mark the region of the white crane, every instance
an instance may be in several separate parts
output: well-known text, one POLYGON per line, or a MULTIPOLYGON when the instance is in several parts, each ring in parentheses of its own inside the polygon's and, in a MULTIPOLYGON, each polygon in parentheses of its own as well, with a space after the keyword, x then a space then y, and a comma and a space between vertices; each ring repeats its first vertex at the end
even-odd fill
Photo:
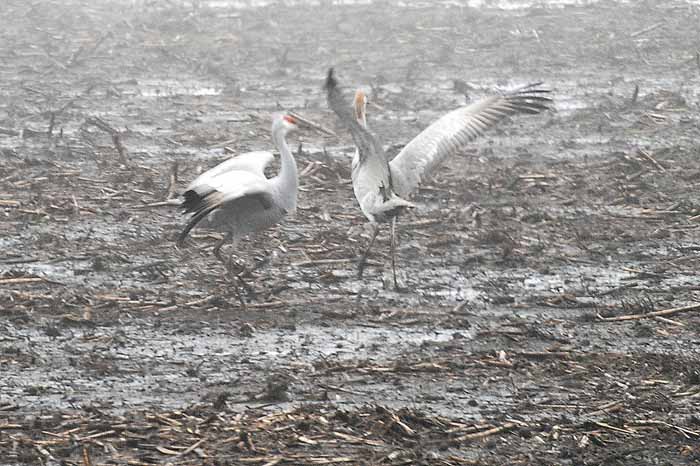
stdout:
POLYGON ((297 203, 298 179, 296 162, 285 139, 286 133, 308 124, 304 119, 288 114, 273 116, 271 131, 273 141, 280 153, 281 167, 277 176, 268 179, 264 173, 265 168, 273 161, 274 155, 270 152, 261 151, 246 153, 232 158, 203 173, 191 182, 184 194, 184 200, 181 205, 187 213, 193 214, 178 239, 177 246, 182 246, 187 236, 192 229, 206 219, 210 227, 227 232, 214 248, 214 253, 220 261, 225 262, 220 255, 220 249, 227 242, 233 240, 234 244, 240 238, 246 234, 266 229, 280 222, 286 215, 295 211, 297 203))
POLYGON ((352 175, 353 189, 362 211, 373 226, 373 234, 367 249, 360 259, 359 272, 361 277, 367 255, 378 233, 378 222, 392 220, 391 246, 394 287, 398 287, 395 269, 395 221, 402 208, 412 206, 405 198, 417 190, 423 180, 436 170, 446 158, 464 149, 468 143, 508 116, 521 113, 536 114, 548 109, 551 99, 545 96, 551 91, 537 87, 542 83, 532 84, 503 95, 489 97, 473 104, 461 107, 446 114, 430 125, 411 141, 389 162, 381 146, 367 130, 366 117, 367 97, 361 90, 356 92, 351 114, 339 90, 332 68, 328 72, 325 86, 330 107, 350 130, 357 148, 352 164, 352 175))

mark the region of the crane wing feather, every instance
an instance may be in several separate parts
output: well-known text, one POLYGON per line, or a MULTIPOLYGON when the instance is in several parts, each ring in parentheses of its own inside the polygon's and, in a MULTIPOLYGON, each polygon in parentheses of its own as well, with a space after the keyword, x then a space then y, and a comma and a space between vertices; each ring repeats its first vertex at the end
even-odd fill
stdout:
POLYGON ((208 179, 203 183, 191 187, 184 194, 185 199, 182 205, 186 213, 190 212, 194 213, 177 240, 180 246, 188 234, 197 224, 215 210, 233 202, 246 198, 256 199, 264 209, 268 209, 274 205, 274 199, 269 180, 265 178, 263 174, 259 174, 243 170, 229 170, 215 177, 208 179))
POLYGON ((389 175, 388 161, 385 153, 381 145, 373 135, 367 129, 362 127, 357 121, 350 106, 345 99, 340 89, 334 76, 332 67, 329 71, 325 84, 325 88, 327 92, 327 99, 329 106, 337 116, 342 123, 349 129, 354 142, 358 149, 360 157, 360 163, 363 164, 370 160, 378 161, 377 166, 385 166, 386 176, 388 179, 389 175))
POLYGON ((387 157, 381 145, 375 137, 358 122, 350 106, 341 93, 331 67, 328 73, 325 86, 329 106, 345 126, 349 129, 358 152, 358 161, 353 166, 352 172, 353 190, 363 213, 371 221, 383 221, 394 216, 403 209, 414 205, 396 195, 387 157))
POLYGON ((238 155, 230 158, 203 173, 190 183, 187 189, 189 190, 197 186, 210 183, 217 178, 231 171, 244 171, 264 176, 264 169, 271 164, 274 159, 274 155, 270 152, 264 151, 255 151, 238 155))
POLYGON ((446 158, 464 149, 466 145, 508 116, 521 113, 528 114, 537 114, 549 108, 551 100, 548 96, 549 90, 538 88, 541 83, 536 83, 501 96, 489 97, 473 104, 459 108, 448 113, 433 123, 407 144, 393 160, 389 163, 396 193, 400 196, 406 197, 418 188, 425 177, 430 175, 446 158))

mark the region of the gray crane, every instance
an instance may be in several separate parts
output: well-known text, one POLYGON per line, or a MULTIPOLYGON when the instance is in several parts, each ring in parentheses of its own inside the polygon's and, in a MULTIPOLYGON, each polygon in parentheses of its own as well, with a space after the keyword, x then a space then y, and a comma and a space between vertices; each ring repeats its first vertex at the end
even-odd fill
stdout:
POLYGON ((395 227, 396 219, 402 209, 413 206, 406 198, 416 191, 423 180, 436 170, 446 158, 463 150, 467 144, 508 116, 518 114, 536 114, 548 109, 552 99, 546 96, 550 91, 539 87, 541 83, 535 83, 502 95, 489 97, 473 104, 461 107, 446 114, 430 125, 404 147, 390 162, 380 145, 367 129, 366 118, 367 97, 360 89, 356 93, 351 112, 340 91, 332 67, 328 73, 325 85, 329 105, 339 118, 350 130, 357 149, 352 162, 352 175, 353 189, 362 211, 374 229, 368 247, 360 258, 359 272, 361 276, 369 252, 378 234, 378 223, 390 219, 392 223, 391 242, 392 266, 394 287, 398 288, 395 269, 395 227))
POLYGON ((220 254, 221 247, 227 242, 233 240, 234 244, 244 235, 266 229, 280 222, 286 215, 295 211, 297 203, 298 179, 296 162, 285 139, 287 133, 298 128, 308 126, 307 122, 299 117, 288 114, 281 114, 273 117, 271 130, 272 138, 280 153, 281 167, 277 176, 268 179, 264 173, 265 168, 273 161, 274 155, 270 152, 260 151, 241 154, 226 161, 203 173, 191 182, 184 194, 184 200, 181 205, 185 209, 185 213, 193 213, 179 237, 177 244, 181 247, 190 231, 206 219, 209 227, 227 232, 224 238, 215 245, 213 252, 220 261, 225 263, 220 254))
POLYGON ((359 264, 359 273, 361 277, 369 252, 373 245, 379 230, 379 223, 391 221, 392 225, 391 234, 391 256, 394 285, 398 289, 395 268, 395 226, 397 217, 402 210, 414 207, 414 204, 400 197, 395 191, 392 176, 387 157, 381 145, 377 140, 367 129, 363 114, 358 114, 356 105, 355 112, 351 112, 351 108, 347 103, 337 85, 332 67, 328 72, 325 84, 329 106, 336 114, 343 124, 347 125, 357 149, 352 164, 352 179, 354 192, 362 211, 369 221, 373 232, 368 246, 361 256, 359 264))

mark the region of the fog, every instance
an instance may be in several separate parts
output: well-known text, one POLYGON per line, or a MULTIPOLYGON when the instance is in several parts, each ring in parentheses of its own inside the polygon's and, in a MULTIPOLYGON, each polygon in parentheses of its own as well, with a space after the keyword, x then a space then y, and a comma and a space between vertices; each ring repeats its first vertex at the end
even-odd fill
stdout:
MULTIPOLYGON (((0 6, 0 464, 382 464, 386 465, 697 464, 698 271, 700 158, 700 1, 316 1, 1 1, 0 6), (358 266, 375 228, 357 200, 351 167, 356 148, 349 129, 328 106, 324 82, 331 66, 349 107, 357 88, 367 96, 366 127, 376 140, 382 167, 436 120, 459 108, 483 109, 463 118, 479 131, 444 143, 471 139, 422 176, 421 185, 406 197, 416 206, 397 211, 395 261, 398 288, 393 284, 391 222, 381 223, 361 277, 358 266), (185 191, 202 173, 249 151, 272 151, 266 171, 256 172, 256 189, 282 172, 281 157, 294 156, 298 187, 273 196, 262 189, 245 191, 247 212, 262 212, 297 193, 296 210, 279 208, 274 223, 213 251, 227 231, 214 223, 198 225, 177 245, 192 215, 179 207, 185 191), (280 114, 310 124, 286 135, 291 154, 270 133, 280 114), (529 107, 511 96, 529 88, 546 108, 529 107)), ((190 198, 200 213, 246 183, 244 175, 190 198)), ((373 194, 385 203, 399 172, 390 167, 373 194)))

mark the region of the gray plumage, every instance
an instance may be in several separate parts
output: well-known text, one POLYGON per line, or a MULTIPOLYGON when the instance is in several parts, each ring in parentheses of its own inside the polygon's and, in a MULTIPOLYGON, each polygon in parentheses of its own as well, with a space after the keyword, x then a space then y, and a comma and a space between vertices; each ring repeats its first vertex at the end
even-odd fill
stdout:
POLYGON ((396 220, 401 211, 414 205, 396 194, 388 161, 381 145, 371 133, 367 130, 363 120, 358 121, 358 115, 352 113, 340 90, 332 68, 328 72, 325 84, 328 104, 344 125, 348 127, 357 148, 356 155, 352 165, 352 172, 353 190, 363 213, 368 218, 373 229, 373 233, 367 248, 362 255, 359 262, 359 275, 362 275, 368 254, 373 245, 379 231, 378 222, 391 221, 391 258, 394 286, 398 290, 395 261, 396 236, 395 231, 396 220))
POLYGON ((392 219, 391 251, 394 286, 398 288, 395 267, 395 229, 396 219, 401 210, 414 205, 404 198, 412 194, 420 185, 447 157, 464 149, 468 143, 508 116, 521 113, 536 114, 548 109, 552 99, 546 97, 549 91, 538 87, 540 82, 500 96, 490 97, 474 104, 459 108, 445 115, 432 124, 406 145, 390 163, 380 144, 366 128, 366 110, 367 100, 364 92, 357 90, 352 111, 342 96, 331 68, 328 73, 325 85, 329 106, 350 131, 356 146, 356 152, 352 164, 352 174, 353 190, 363 213, 369 220, 374 229, 369 245, 360 260, 359 272, 361 276, 367 255, 373 244, 378 231, 377 222, 392 219))
POLYGON ((492 96, 470 105, 461 107, 446 114, 433 123, 407 144, 389 164, 395 192, 401 196, 407 197, 417 189, 423 180, 437 169, 446 158, 465 149, 467 145, 506 117, 518 114, 536 114, 548 109, 551 99, 545 96, 551 91, 537 87, 542 83, 535 83, 500 96, 492 96))
POLYGON ((381 145, 371 133, 357 121, 357 116, 352 113, 351 108, 338 87, 332 67, 328 73, 325 84, 328 104, 343 124, 349 129, 354 142, 357 148, 356 159, 353 164, 352 171, 353 190, 363 213, 373 223, 386 221, 394 217, 401 209, 412 207, 414 205, 396 194, 388 161, 385 153, 381 145))
MULTIPOLYGON (((225 239, 231 238, 235 241, 243 235, 268 228, 278 223, 289 213, 295 211, 297 203, 298 180, 296 163, 286 142, 285 135, 298 127, 298 121, 290 115, 279 115, 274 117, 271 130, 273 141, 279 150, 281 159, 281 169, 277 176, 270 178, 265 177, 264 171, 274 158, 271 152, 250 152, 227 160, 197 177, 186 189, 182 206, 186 213, 193 214, 177 240, 180 247, 191 230, 204 221, 209 227, 227 232, 225 239)), ((214 249, 217 255, 221 243, 214 249)))

